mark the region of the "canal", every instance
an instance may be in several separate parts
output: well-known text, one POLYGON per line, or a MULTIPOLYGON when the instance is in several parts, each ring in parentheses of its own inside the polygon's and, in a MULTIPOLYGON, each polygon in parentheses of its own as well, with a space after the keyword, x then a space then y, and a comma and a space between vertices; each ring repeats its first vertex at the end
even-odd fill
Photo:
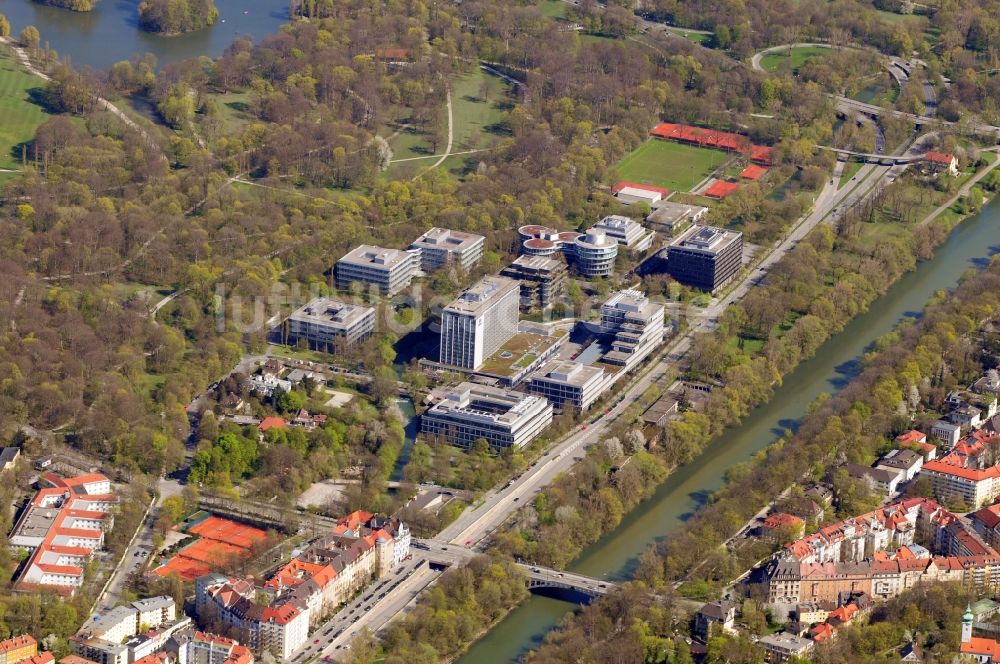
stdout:
MULTIPOLYGON (((893 329, 904 318, 917 316, 936 290, 953 288, 966 270, 984 265, 991 255, 1000 252, 1000 201, 996 201, 955 229, 931 260, 925 261, 898 282, 864 314, 852 321, 842 332, 826 342, 816 357, 803 363, 785 379, 768 403, 752 412, 739 427, 712 443, 699 458, 673 473, 649 499, 625 517, 620 525, 589 548, 570 566, 571 571, 611 580, 629 579, 636 566, 638 557, 651 543, 666 537, 722 486, 726 468, 746 460, 776 440, 785 430, 792 429, 818 395, 838 391, 857 374, 862 355, 874 340, 893 329)), ((546 598, 532 597, 477 643, 459 660, 460 664, 490 664, 515 661, 542 642, 544 638, 574 606, 546 598)))
POLYGON ((137 54, 153 53, 159 65, 204 55, 218 57, 236 36, 248 36, 256 40, 276 32, 279 26, 288 21, 288 0, 215 0, 220 16, 215 25, 197 32, 174 37, 163 37, 144 32, 138 28, 137 10, 140 0, 97 0, 92 12, 79 12, 47 6, 31 0, 0 0, 0 12, 9 18, 15 37, 26 26, 33 25, 39 29, 43 46, 46 42, 62 56, 67 56, 75 67, 86 65, 99 69, 107 68, 117 61, 130 59, 137 54))

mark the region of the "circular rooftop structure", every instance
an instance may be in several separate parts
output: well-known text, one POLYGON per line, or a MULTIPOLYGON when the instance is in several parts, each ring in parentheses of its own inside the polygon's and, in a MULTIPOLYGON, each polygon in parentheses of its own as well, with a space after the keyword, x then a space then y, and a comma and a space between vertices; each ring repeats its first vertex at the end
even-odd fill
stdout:
POLYGON ((517 230, 522 237, 529 238, 540 237, 550 233, 552 229, 541 225, 532 224, 528 225, 524 225, 517 230))
POLYGON ((524 253, 528 255, 543 256, 551 255, 555 253, 557 247, 556 243, 550 240, 535 237, 525 241, 523 244, 524 253))

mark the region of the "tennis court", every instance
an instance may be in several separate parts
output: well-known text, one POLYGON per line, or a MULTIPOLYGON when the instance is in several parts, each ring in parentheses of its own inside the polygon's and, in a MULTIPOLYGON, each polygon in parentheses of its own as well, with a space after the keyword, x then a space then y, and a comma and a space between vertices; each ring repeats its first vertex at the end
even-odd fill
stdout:
POLYGON ((189 528, 188 532, 195 534, 204 539, 209 539, 243 548, 248 550, 257 542, 263 541, 267 535, 264 530, 245 524, 212 515, 189 528))

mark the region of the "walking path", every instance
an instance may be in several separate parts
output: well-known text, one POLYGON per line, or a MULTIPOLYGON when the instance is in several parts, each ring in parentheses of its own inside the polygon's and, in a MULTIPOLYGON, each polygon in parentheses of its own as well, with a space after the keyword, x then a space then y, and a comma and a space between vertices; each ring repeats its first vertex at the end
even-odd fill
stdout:
POLYGON ((412 178, 412 180, 416 180, 427 172, 440 166, 451 154, 454 133, 453 110, 450 88, 446 90, 446 102, 448 126, 448 131, 447 142, 444 154, 432 165, 412 178))

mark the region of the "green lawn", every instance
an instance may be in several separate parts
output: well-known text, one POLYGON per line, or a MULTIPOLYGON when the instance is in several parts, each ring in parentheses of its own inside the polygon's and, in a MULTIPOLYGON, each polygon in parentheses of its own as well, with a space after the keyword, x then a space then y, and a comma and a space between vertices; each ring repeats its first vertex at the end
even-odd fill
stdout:
POLYGON ((20 168, 20 150, 18 146, 32 139, 38 126, 50 117, 38 104, 32 102, 30 93, 32 89, 40 89, 45 85, 42 80, 27 73, 17 63, 8 47, 4 46, 0 50, 0 168, 15 169, 20 168))
POLYGON ((883 10, 876 10, 877 16, 882 20, 893 25, 898 24, 906 24, 919 23, 923 18, 922 16, 914 14, 900 14, 883 10))
POLYGON ((702 44, 710 40, 713 35, 709 34, 704 34, 700 32, 692 32, 683 28, 670 26, 665 29, 671 32, 683 37, 697 44, 702 44))
POLYGON ((239 130, 253 119, 248 112, 250 99, 248 92, 231 92, 224 94, 216 94, 211 96, 218 104, 222 119, 228 134, 239 130))
POLYGON ((562 0, 544 0, 539 4, 539 8, 542 14, 550 18, 557 19, 565 19, 568 5, 562 0))
POLYGON ((670 141, 652 138, 648 140, 633 152, 623 158, 616 166, 617 179, 667 188, 673 191, 687 192, 710 174, 729 157, 722 151, 696 147, 670 141))
POLYGON ((838 188, 845 186, 857 173, 864 163, 857 161, 847 161, 845 164, 839 183, 838 188))
POLYGON ((766 54, 761 60, 760 64, 764 70, 773 72, 786 67, 795 70, 802 66, 807 60, 816 57, 826 57, 832 50, 828 48, 815 46, 799 47, 766 54))

